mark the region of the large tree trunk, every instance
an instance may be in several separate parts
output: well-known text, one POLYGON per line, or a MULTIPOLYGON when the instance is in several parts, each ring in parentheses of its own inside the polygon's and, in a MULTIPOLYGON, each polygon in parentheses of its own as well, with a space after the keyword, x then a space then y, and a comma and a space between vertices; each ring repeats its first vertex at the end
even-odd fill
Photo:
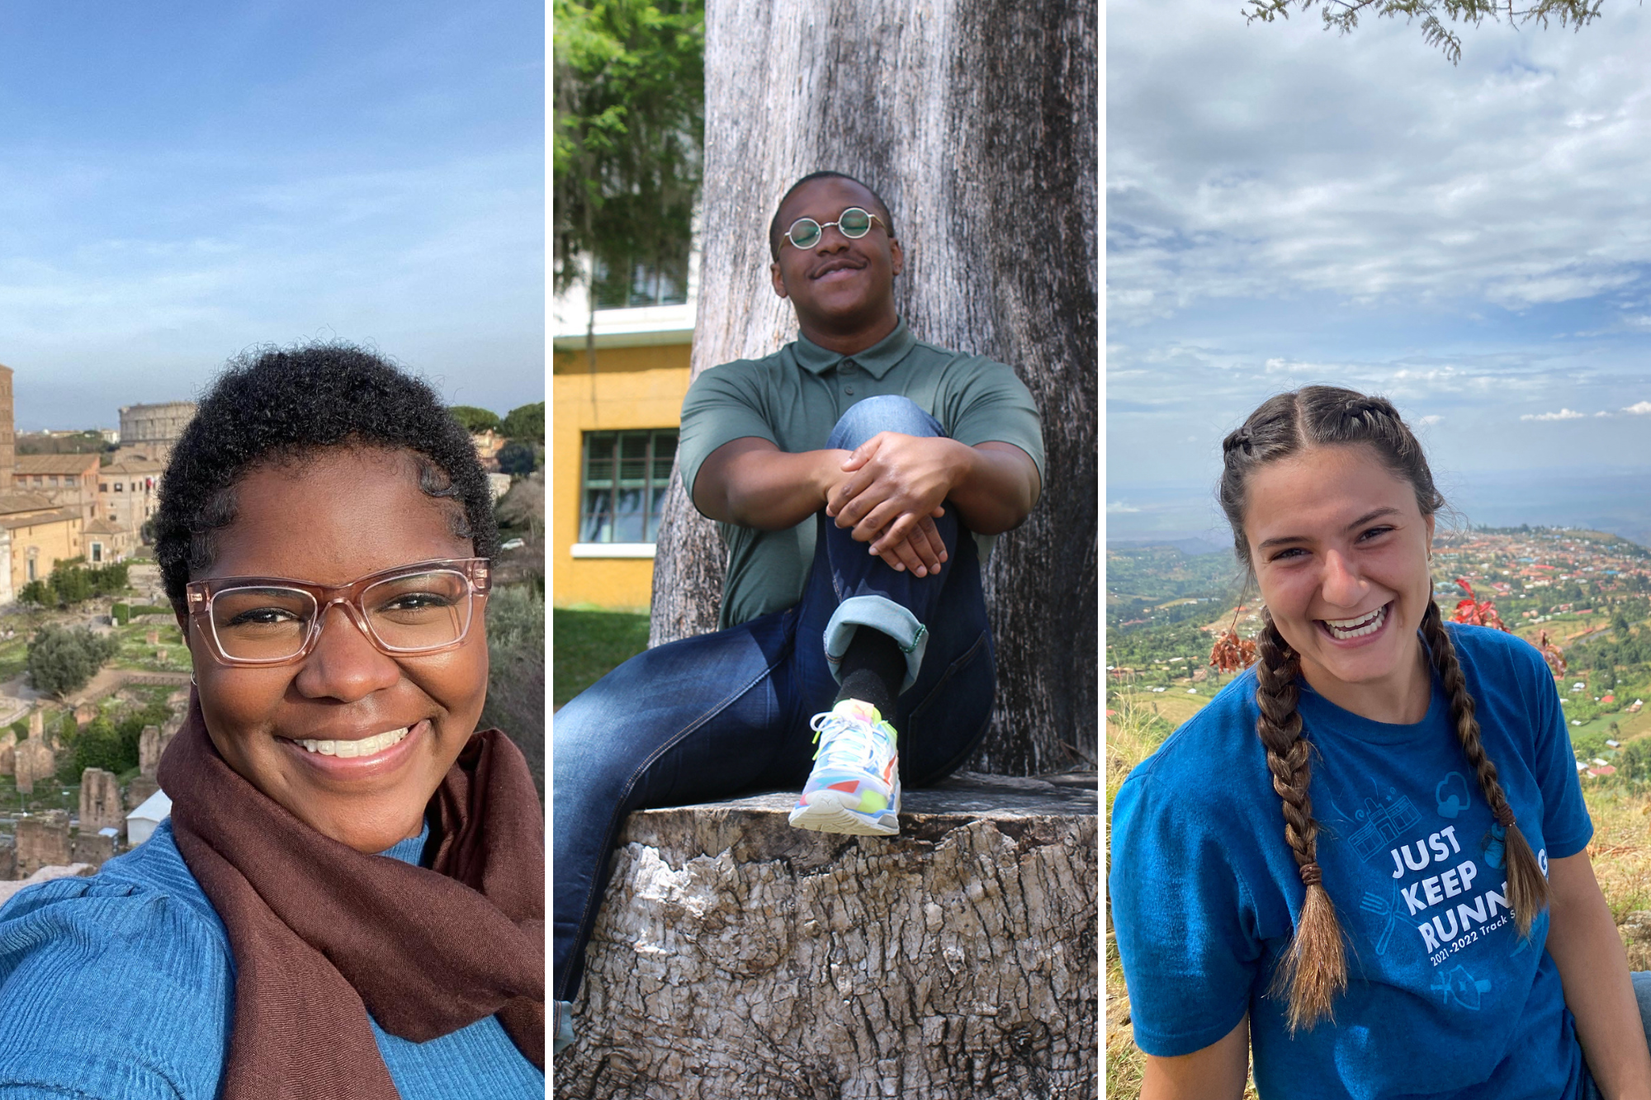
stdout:
MULTIPOLYGON (((919 339, 1008 362, 1028 385, 1042 412, 1047 458, 1042 500, 1024 526, 1000 539, 985 577, 998 654, 998 704, 991 733, 970 766, 990 773, 1025 774, 1056 770, 1097 755, 1097 403, 1096 6, 1089 0, 884 0, 826 3, 799 0, 715 0, 707 5, 705 228, 692 373, 732 359, 767 355, 795 335, 794 314, 769 288, 766 228, 780 195, 800 175, 830 167, 864 179, 887 200, 907 262, 896 287, 899 310, 919 339)), ((677 481, 668 499, 657 546, 652 613, 652 644, 714 629, 725 555, 712 525, 694 511, 677 481)))
POLYGON ((726 1097, 939 1100, 1091 1100, 1099 1087, 1097 920, 1100 883, 1096 779, 1093 773, 1072 782, 963 775, 936 789, 908 793, 906 829, 899 838, 849 837, 790 828, 791 793, 634 813, 621 834, 612 884, 593 933, 582 990, 574 1008, 576 1044, 556 1057, 556 1100, 721 1100, 726 1097))

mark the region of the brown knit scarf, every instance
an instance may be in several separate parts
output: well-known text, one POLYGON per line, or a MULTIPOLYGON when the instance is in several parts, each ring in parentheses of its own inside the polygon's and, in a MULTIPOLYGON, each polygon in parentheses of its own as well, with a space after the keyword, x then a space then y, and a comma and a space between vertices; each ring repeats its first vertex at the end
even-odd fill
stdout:
POLYGON ((439 846, 431 870, 355 851, 304 824, 226 765, 209 738, 193 691, 188 717, 163 756, 157 778, 173 802, 171 817, 179 850, 227 928, 237 970, 232 1034, 221 1095, 226 1100, 396 1100, 398 1095, 375 1043, 368 1013, 391 1035, 427 1042, 495 1013, 521 1053, 543 1070, 545 1011, 544 847, 542 810, 523 754, 496 729, 473 734, 431 800, 428 816, 439 846))

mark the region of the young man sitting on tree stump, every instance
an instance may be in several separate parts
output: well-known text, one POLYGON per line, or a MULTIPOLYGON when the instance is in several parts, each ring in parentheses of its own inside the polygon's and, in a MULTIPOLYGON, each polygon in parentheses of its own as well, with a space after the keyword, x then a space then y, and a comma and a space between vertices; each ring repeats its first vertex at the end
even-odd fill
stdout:
POLYGON ((800 337, 770 356, 708 368, 692 383, 684 402, 678 456, 684 484, 699 511, 717 521, 729 552, 718 632, 650 649, 618 667, 563 708, 553 720, 554 970, 558 1049, 572 1039, 567 1009, 578 990, 585 949, 607 881, 610 852, 625 816, 635 809, 724 798, 749 788, 802 787, 791 824, 826 832, 895 836, 902 784, 935 783, 962 765, 989 727, 995 670, 979 571, 993 536, 1021 524, 1040 495, 1043 450, 1037 409, 1009 366, 920 343, 897 314, 892 286, 904 259, 887 207, 869 187, 841 173, 821 172, 800 179, 783 197, 770 228, 772 286, 795 307, 800 337))

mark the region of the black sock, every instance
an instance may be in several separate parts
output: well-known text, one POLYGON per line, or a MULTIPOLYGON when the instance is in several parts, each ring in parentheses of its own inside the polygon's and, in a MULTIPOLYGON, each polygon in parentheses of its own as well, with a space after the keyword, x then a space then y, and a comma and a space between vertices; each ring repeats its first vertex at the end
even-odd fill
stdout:
POLYGON ((869 703, 875 706, 884 719, 892 722, 895 704, 906 673, 906 660, 898 646, 890 636, 870 627, 861 626, 857 628, 839 665, 841 688, 834 702, 852 699, 869 703))

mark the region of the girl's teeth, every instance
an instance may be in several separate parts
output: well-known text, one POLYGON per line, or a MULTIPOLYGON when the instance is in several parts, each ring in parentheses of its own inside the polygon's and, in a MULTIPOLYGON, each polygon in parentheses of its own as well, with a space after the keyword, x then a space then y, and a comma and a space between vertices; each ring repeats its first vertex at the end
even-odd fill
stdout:
POLYGON ((390 747, 405 738, 409 732, 407 726, 360 740, 324 740, 304 739, 296 742, 311 753, 348 758, 373 755, 390 747))
POLYGON ((1386 605, 1371 614, 1348 620, 1325 620, 1326 625, 1337 639, 1349 639, 1373 633, 1381 627, 1385 619, 1386 605))

